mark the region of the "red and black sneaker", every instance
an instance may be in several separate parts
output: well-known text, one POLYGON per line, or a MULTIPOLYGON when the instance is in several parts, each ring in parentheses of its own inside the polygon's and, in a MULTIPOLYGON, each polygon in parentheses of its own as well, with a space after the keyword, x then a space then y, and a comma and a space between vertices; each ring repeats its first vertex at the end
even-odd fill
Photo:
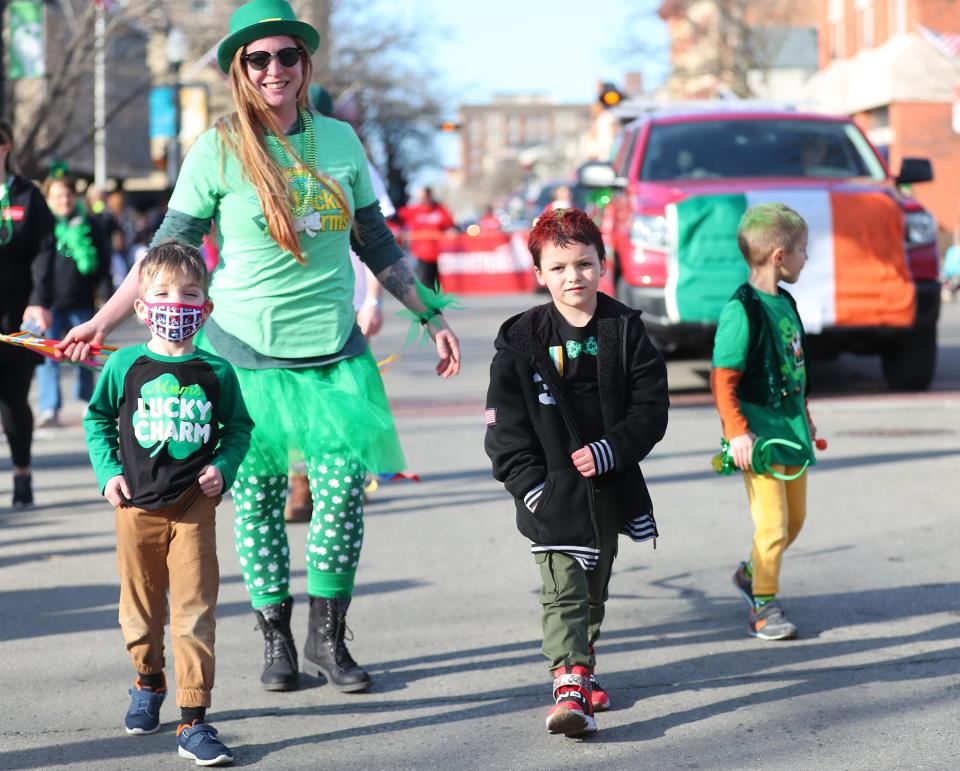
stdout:
MULTIPOLYGON (((596 666, 592 666, 590 670, 591 694, 591 699, 594 712, 604 711, 610 709, 610 702, 609 695, 598 681, 595 675, 596 666)), ((592 661, 596 661, 594 645, 590 645, 588 651, 592 661)))
POLYGON ((608 694, 598 680, 592 671, 590 675, 591 691, 591 699, 593 711, 598 712, 605 711, 610 709, 610 700, 608 694))
POLYGON ((569 668, 561 667, 555 670, 554 691, 555 704, 547 715, 546 724, 548 731, 555 734, 561 733, 569 737, 574 737, 596 732, 598 728, 593 712, 593 706, 591 698, 590 668, 582 666, 574 666, 569 668))

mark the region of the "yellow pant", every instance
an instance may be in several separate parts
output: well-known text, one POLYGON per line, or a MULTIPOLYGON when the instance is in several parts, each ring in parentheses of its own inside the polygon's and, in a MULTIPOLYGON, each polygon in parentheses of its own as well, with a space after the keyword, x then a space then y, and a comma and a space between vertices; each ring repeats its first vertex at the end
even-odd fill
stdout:
MULTIPOLYGON (((754 595, 768 595, 778 593, 781 562, 784 551, 795 540, 803 525, 806 511, 806 472, 795 480, 787 481, 779 480, 768 474, 759 475, 751 471, 744 471, 743 475, 755 528, 752 551, 752 586, 754 595)), ((771 465, 771 469, 786 475, 795 474, 800 466, 771 465)))

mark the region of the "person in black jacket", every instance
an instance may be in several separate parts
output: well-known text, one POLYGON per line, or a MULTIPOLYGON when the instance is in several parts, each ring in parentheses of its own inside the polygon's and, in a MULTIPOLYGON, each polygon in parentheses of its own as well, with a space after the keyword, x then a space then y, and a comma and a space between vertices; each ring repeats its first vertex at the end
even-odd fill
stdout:
MULTIPOLYGON (((106 235, 95 220, 78 201, 74 177, 57 172, 44 182, 44 192, 48 206, 55 219, 54 231, 56 255, 53 261, 53 300, 51 326, 45 331, 48 337, 58 339, 71 328, 92 318, 98 296, 101 302, 109 298, 113 290, 110 272, 110 248, 106 235)), ((38 374, 39 392, 39 426, 57 425, 62 402, 60 383, 60 363, 48 358, 41 366, 38 374)), ((88 403, 93 392, 93 371, 83 367, 77 367, 73 397, 88 403)))
MULTIPOLYGON (((14 142, 9 124, 0 121, 0 277, 0 333, 17 332, 23 325, 39 332, 49 327, 51 318, 49 309, 52 302, 53 219, 41 193, 28 179, 13 173, 10 156, 14 142)), ((14 473, 13 507, 22 508, 32 505, 31 454, 33 415, 28 402, 28 394, 34 369, 42 357, 24 349, 2 344, 0 348, 0 421, 10 444, 14 473)))
POLYGON ((515 498, 518 530, 529 539, 542 579, 544 650, 554 676, 554 705, 547 716, 547 729, 573 737, 598 730, 593 712, 609 708, 609 696, 596 680, 594 644, 599 634, 619 532, 638 542, 658 537, 651 500, 638 464, 665 434, 669 402, 665 364, 648 337, 638 312, 597 291, 605 270, 603 241, 599 230, 586 214, 576 209, 558 209, 542 215, 528 238, 538 282, 550 292, 552 301, 506 320, 497 338, 487 398, 485 448, 493 463, 493 474, 515 498))

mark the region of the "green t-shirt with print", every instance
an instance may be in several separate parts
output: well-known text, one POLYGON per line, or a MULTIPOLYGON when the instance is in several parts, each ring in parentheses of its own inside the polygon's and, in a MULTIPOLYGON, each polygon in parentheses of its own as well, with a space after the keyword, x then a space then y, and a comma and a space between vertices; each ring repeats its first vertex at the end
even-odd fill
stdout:
POLYGON ((83 420, 89 455, 102 493, 108 480, 122 473, 131 492, 130 504, 150 511, 172 504, 196 483, 199 474, 208 463, 217 467, 223 475, 225 492, 232 485, 238 468, 249 447, 253 423, 245 406, 234 369, 226 360, 202 350, 180 356, 163 356, 142 344, 112 352, 103 369, 83 420))
MULTIPOLYGON (((256 190, 242 175, 239 159, 225 148, 215 128, 208 129, 197 140, 186 157, 168 208, 216 224, 221 259, 211 279, 210 298, 214 302, 213 318, 219 326, 260 353, 276 357, 312 357, 336 353, 345 345, 355 321, 353 306, 354 276, 349 254, 352 213, 376 201, 363 148, 349 124, 314 114, 317 166, 326 181, 340 193, 350 211, 343 211, 330 191, 320 185, 305 214, 294 220, 306 262, 301 264, 270 237, 256 190)), ((307 170, 299 165, 285 169, 296 206, 307 187, 307 170)), ((287 135, 295 152, 304 160, 309 154, 303 146, 306 131, 287 135)), ((272 136, 265 138, 272 157, 284 166, 279 140, 272 136)))
MULTIPOLYGON (((777 344, 777 356, 781 370, 791 387, 780 408, 774 409, 740 400, 740 408, 751 431, 759 437, 788 439, 799 444, 804 448, 799 451, 780 445, 772 445, 771 462, 789 465, 801 465, 805 461, 815 462, 805 407, 806 365, 801 344, 801 322, 787 298, 780 293, 775 295, 756 290, 757 295, 773 331, 773 338, 777 344)), ((752 375, 745 368, 750 339, 750 328, 746 310, 741 302, 733 298, 724 307, 719 318, 714 345, 712 365, 716 368, 724 368, 744 372, 744 379, 752 375)))

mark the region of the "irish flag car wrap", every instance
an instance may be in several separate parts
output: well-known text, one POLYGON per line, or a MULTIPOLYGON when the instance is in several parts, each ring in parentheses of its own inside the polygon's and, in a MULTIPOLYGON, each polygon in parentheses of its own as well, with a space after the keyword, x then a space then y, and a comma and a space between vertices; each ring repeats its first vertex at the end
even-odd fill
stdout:
POLYGON ((666 314, 672 323, 713 324, 735 289, 747 279, 748 269, 736 243, 737 226, 743 213, 751 206, 772 201, 786 204, 803 216, 809 226, 808 261, 797 284, 790 287, 807 333, 815 335, 829 329, 877 327, 907 329, 914 324, 916 313, 916 289, 905 258, 903 211, 888 193, 875 190, 847 191, 808 189, 766 189, 742 193, 694 196, 666 206, 669 246, 665 295, 666 314))

